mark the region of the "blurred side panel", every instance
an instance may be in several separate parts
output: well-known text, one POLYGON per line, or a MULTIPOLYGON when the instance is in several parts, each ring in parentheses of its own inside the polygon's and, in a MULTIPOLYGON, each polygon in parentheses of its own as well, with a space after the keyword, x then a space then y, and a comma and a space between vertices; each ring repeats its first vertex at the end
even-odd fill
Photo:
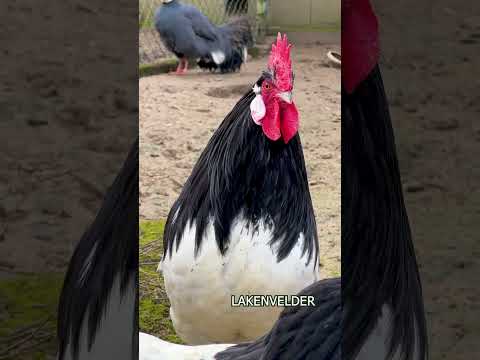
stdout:
POLYGON ((107 190, 113 183, 138 135, 138 3, 124 0, 39 2, 31 0, 3 0, 0 6, 0 135, 0 359, 54 359, 57 351, 56 327, 58 301, 66 270, 75 247, 99 210, 107 190))
POLYGON ((480 164, 478 160, 480 153, 480 106, 479 97, 480 3, 469 1, 413 1, 391 2, 372 0, 380 23, 381 61, 386 92, 389 100, 406 203, 422 282, 431 359, 471 359, 480 357, 478 320, 480 316, 480 288, 477 281, 480 276, 480 211, 480 164))

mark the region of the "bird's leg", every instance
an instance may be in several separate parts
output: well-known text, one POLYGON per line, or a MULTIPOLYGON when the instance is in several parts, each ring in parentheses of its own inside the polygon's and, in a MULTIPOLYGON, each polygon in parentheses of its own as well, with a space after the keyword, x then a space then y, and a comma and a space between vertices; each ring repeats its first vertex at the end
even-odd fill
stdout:
POLYGON ((172 71, 168 74, 174 74, 179 75, 183 74, 183 68, 185 63, 185 59, 184 58, 180 58, 178 62, 177 69, 178 70, 172 71))
POLYGON ((184 59, 184 66, 182 70, 182 74, 186 74, 188 69, 188 59, 184 59))
POLYGON ((177 68, 175 72, 175 74, 182 74, 183 70, 184 59, 182 58, 180 58, 179 61, 177 68))
POLYGON ((177 75, 181 75, 186 73, 188 68, 188 60, 185 58, 180 58, 179 61, 176 71, 170 73, 172 73, 177 75))

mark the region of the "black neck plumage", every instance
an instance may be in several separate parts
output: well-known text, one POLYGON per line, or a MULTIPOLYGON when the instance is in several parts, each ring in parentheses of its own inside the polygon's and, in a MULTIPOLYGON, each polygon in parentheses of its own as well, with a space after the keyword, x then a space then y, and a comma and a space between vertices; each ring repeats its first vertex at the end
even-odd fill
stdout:
POLYGON ((342 278, 342 292, 344 307, 343 357, 352 360, 376 324, 383 304, 389 305, 393 311, 391 354, 398 349, 403 355, 402 359, 413 359, 414 347, 423 360, 426 352, 426 329, 421 286, 407 214, 404 202, 392 126, 380 71, 377 67, 352 95, 342 91, 342 278))
MULTIPOLYGON (((287 257, 303 232, 304 238, 303 250, 307 255, 309 260, 317 261, 318 253, 318 245, 316 225, 308 184, 304 158, 300 138, 298 134, 285 145, 282 140, 271 142, 263 133, 261 127, 255 124, 251 118, 249 106, 255 95, 253 91, 248 91, 226 117, 212 137, 200 157, 177 200, 174 204, 167 219, 164 236, 164 251, 171 256, 175 248, 179 246, 183 232, 190 221, 196 224, 195 243, 195 254, 200 251, 206 228, 209 222, 213 222, 216 242, 221 253, 225 254, 228 248, 230 231, 235 219, 240 215, 254 228, 263 220, 273 229, 272 245, 276 244, 278 262, 287 257)), ((263 75, 256 83, 261 86, 263 75)))

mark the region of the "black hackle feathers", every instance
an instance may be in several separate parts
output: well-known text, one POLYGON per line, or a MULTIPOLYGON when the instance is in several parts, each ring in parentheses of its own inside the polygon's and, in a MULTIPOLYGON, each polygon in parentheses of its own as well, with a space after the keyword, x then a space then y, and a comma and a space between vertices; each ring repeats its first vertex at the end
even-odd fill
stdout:
MULTIPOLYGON (((249 90, 226 117, 213 135, 200 157, 167 218, 164 235, 164 256, 172 256, 175 244, 177 250, 186 226, 192 221, 196 224, 195 245, 195 254, 199 253, 208 222, 213 221, 216 242, 222 255, 228 250, 229 236, 234 219, 242 213, 244 217, 255 230, 260 220, 264 219, 274 228, 272 243, 278 245, 276 260, 280 261, 287 257, 298 240, 300 233, 304 234, 303 252, 307 254, 308 262, 313 259, 317 265, 318 251, 318 243, 315 218, 307 180, 307 176, 301 142, 298 133, 287 145, 280 141, 273 142, 264 135, 261 127, 255 124, 251 118, 249 106, 255 95, 253 91, 249 90)), ((261 85, 264 79, 263 75, 256 84, 261 85)))
POLYGON ((402 360, 424 360, 427 352, 426 327, 421 286, 401 184, 393 131, 387 101, 378 65, 351 95, 342 90, 342 202, 341 206, 342 232, 342 290, 344 313, 343 342, 342 348, 344 359, 353 360, 377 323, 383 304, 391 305, 393 318, 390 356, 399 351, 402 360), (412 359, 416 347, 419 354, 418 359, 412 359))

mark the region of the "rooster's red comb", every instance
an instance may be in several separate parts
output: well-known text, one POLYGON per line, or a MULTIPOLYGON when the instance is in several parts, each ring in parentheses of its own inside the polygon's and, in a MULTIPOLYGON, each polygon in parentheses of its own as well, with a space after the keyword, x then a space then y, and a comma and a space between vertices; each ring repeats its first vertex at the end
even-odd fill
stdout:
POLYGON ((269 70, 274 74, 275 85, 282 91, 291 91, 293 87, 293 78, 292 65, 290 55, 290 50, 292 46, 288 41, 286 34, 283 36, 278 32, 277 40, 272 46, 269 58, 268 65, 269 70))
POLYGON ((378 27, 378 22, 369 0, 342 0, 342 45, 342 81, 348 93, 353 92, 360 83, 365 80, 378 62, 380 53, 378 27))

